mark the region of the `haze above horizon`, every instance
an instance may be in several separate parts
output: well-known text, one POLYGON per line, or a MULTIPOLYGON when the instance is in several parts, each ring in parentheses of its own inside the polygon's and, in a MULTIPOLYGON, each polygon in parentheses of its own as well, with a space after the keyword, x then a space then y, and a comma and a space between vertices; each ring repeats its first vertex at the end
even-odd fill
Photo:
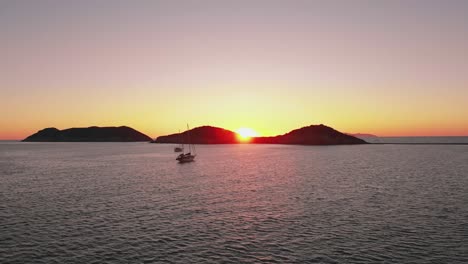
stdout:
POLYGON ((468 1, 371 1, 367 0, 347 1, 277 1, 273 0, 229 1, 90 1, 18 1, 0 2, 0 55, 0 104, 3 115, 0 121, 0 139, 21 139, 46 127, 60 128, 128 125, 152 137, 173 133, 188 123, 193 127, 211 125, 233 130, 248 128, 263 136, 283 134, 295 128, 322 123, 343 132, 375 134, 381 136, 468 136, 468 63, 466 59, 468 52, 468 1))

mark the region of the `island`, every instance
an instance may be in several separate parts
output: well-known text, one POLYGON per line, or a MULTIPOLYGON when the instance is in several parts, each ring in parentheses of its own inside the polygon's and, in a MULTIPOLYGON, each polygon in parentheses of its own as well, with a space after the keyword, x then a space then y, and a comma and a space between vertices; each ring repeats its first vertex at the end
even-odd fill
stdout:
POLYGON ((182 133, 178 133, 159 137, 150 143, 186 143, 190 140, 191 143, 196 144, 234 144, 239 143, 238 134, 232 131, 217 127, 209 126, 201 126, 182 133))
POLYGON ((270 137, 252 137, 249 141, 245 142, 240 141, 238 134, 232 131, 216 127, 206 126, 198 127, 182 133, 173 134, 156 138, 156 139, 150 143, 186 143, 190 140, 191 144, 234 144, 243 143, 266 144, 280 144, 303 145, 342 145, 367 144, 367 142, 361 139, 340 132, 330 127, 320 124, 322 125, 313 125, 294 130, 286 134, 270 137))
POLYGON ((276 136, 272 137, 257 137, 252 139, 252 143, 263 144, 282 144, 305 145, 344 145, 363 144, 367 144, 367 142, 361 139, 340 132, 330 127, 329 127, 322 124, 318 125, 312 125, 298 129, 292 131, 283 135, 276 136))
POLYGON ((91 126, 93 127, 81 128, 72 128, 61 130, 54 128, 46 128, 24 139, 23 142, 147 142, 151 141, 151 138, 144 134, 132 128, 126 126, 114 127, 103 127, 91 126))

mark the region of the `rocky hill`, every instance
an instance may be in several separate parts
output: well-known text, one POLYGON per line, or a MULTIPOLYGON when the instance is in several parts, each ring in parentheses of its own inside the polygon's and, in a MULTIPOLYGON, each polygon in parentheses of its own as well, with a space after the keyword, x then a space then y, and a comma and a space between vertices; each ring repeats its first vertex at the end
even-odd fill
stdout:
POLYGON ((126 126, 116 127, 99 127, 94 126, 86 128, 72 128, 61 130, 54 128, 47 128, 39 131, 23 140, 26 142, 124 142, 151 141, 151 138, 144 134, 132 128, 126 126))

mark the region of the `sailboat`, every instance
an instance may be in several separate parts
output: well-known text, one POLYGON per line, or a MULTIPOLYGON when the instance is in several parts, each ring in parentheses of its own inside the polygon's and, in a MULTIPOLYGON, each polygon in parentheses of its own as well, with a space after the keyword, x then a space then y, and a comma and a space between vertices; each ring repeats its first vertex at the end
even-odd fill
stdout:
POLYGON ((180 162, 178 163, 183 163, 190 162, 194 161, 196 155, 195 153, 195 149, 194 145, 191 144, 190 140, 190 136, 189 127, 187 123, 187 133, 188 143, 189 149, 187 153, 185 153, 185 148, 183 148, 182 153, 175 159, 180 162), (193 150, 193 154, 192 152, 193 150))
POLYGON ((183 144, 182 138, 182 134, 180 134, 180 129, 179 131, 180 141, 180 145, 174 148, 174 152, 183 152, 184 147, 183 144))

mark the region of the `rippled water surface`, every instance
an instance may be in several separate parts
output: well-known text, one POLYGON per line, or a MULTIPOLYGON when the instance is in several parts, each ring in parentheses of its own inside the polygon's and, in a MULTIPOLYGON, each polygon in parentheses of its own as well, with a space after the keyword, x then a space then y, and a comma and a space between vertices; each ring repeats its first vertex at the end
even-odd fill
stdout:
POLYGON ((176 164, 173 146, 142 143, 0 143, 0 263, 249 263, 253 262, 274 263, 468 263, 468 146, 382 145, 338 146, 221 145, 198 146, 196 163, 176 164))
POLYGON ((468 137, 464 136, 454 136, 452 137, 362 137, 365 141, 372 143, 382 143, 403 144, 453 144, 468 145, 468 137))

